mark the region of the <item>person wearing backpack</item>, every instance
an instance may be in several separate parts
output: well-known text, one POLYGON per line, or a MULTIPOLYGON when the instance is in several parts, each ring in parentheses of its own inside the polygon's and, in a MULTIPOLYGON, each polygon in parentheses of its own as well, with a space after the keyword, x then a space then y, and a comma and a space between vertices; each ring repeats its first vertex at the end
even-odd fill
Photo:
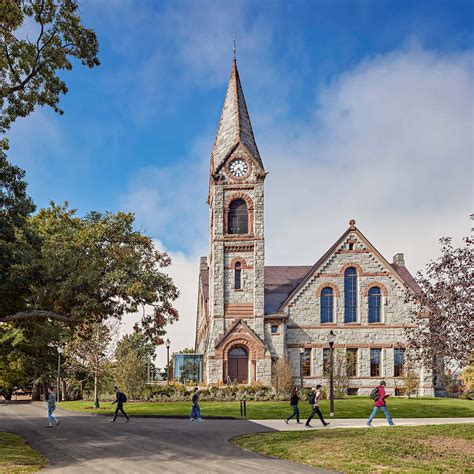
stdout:
POLYGON ((386 381, 382 380, 378 387, 374 388, 369 396, 374 400, 374 408, 367 422, 367 426, 371 426, 372 421, 380 409, 382 410, 386 418, 389 425, 392 426, 394 425, 391 415, 386 405, 385 401, 390 395, 385 392, 386 381))
POLYGON ((125 416, 127 424, 129 422, 129 418, 125 412, 123 408, 123 403, 127 402, 127 398, 125 394, 119 391, 117 386, 114 386, 114 390, 116 394, 116 399, 113 403, 113 404, 117 403, 117 408, 116 406, 115 414, 113 420, 109 420, 114 423, 120 410, 124 416, 125 416))
POLYGON ((311 428, 310 422, 316 413, 319 417, 324 427, 328 426, 330 423, 325 421, 321 412, 319 408, 319 402, 321 395, 320 388, 321 390, 321 385, 317 385, 313 390, 309 397, 308 401, 312 407, 312 411, 306 422, 305 427, 311 428))
POLYGON ((297 422, 298 424, 302 423, 300 421, 300 414, 298 406, 299 399, 300 400, 297 387, 294 387, 292 391, 291 397, 290 404, 293 409, 293 414, 286 419, 285 418, 285 423, 288 424, 289 420, 295 416, 296 416, 297 422))

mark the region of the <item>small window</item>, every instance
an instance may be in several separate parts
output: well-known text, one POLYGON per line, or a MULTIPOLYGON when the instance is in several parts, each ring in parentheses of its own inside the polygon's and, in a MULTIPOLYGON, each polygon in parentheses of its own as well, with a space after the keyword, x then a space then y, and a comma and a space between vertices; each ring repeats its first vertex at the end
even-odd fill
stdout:
POLYGON ((397 377, 403 376, 403 369, 404 363, 405 349, 401 348, 395 348, 394 351, 394 376, 397 377))
POLYGON ((358 349, 356 348, 348 348, 346 354, 346 373, 348 377, 353 377, 357 376, 358 349))
POLYGON ((348 387, 347 390, 347 395, 350 396, 357 396, 359 392, 359 390, 358 388, 348 387))
POLYGON ((322 289, 320 296, 320 323, 333 323, 333 288, 327 287, 322 289))
POLYGON ((369 289, 368 296, 368 313, 369 323, 381 323, 381 291, 379 287, 373 287, 369 289))
POLYGON ((304 349, 304 352, 300 355, 301 359, 301 369, 303 377, 309 377, 311 374, 311 349, 304 349))
POLYGON ((241 289, 241 264, 242 263, 238 262, 236 263, 235 264, 234 274, 235 272, 234 279, 234 289, 241 289))
POLYGON ((381 376, 381 354, 382 350, 380 349, 371 349, 370 352, 370 373, 371 377, 377 377, 381 376))
POLYGON ((324 348, 323 351, 323 376, 325 376, 325 377, 329 376, 330 368, 330 349, 328 348, 324 348))
POLYGON ((354 243, 349 243, 349 250, 352 250, 350 251, 354 250, 354 243))
POLYGON ((278 332, 278 325, 272 325, 271 328, 271 333, 273 334, 277 334, 278 332))

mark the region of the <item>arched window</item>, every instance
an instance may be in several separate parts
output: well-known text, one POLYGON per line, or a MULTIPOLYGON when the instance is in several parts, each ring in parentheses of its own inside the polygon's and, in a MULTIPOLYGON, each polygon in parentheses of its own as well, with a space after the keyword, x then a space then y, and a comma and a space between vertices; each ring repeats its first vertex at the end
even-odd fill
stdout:
POLYGON ((327 287, 322 289, 320 296, 320 323, 333 323, 333 288, 327 287))
POLYGON ((376 323, 381 322, 381 289, 378 287, 371 287, 368 292, 368 319, 369 323, 376 323))
POLYGON ((355 268, 351 267, 345 270, 344 275, 344 306, 345 304, 344 321, 346 323, 351 323, 357 321, 357 273, 355 268))
POLYGON ((234 289, 241 289, 241 264, 240 262, 236 262, 235 264, 234 277, 234 289))
POLYGON ((228 234, 248 234, 248 211, 246 202, 242 199, 236 199, 230 204, 228 216, 228 234))

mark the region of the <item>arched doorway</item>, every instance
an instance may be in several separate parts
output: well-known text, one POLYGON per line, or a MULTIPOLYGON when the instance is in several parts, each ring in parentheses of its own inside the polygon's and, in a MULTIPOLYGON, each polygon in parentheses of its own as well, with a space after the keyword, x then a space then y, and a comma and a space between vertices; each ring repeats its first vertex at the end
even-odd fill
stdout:
POLYGON ((244 383, 248 383, 248 352, 244 347, 240 346, 236 346, 231 349, 228 354, 228 376, 232 382, 244 383))

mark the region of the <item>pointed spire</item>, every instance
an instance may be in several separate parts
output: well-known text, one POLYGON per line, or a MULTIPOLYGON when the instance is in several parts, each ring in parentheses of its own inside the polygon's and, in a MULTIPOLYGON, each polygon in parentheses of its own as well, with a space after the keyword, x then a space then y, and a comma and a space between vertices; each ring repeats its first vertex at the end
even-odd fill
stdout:
MULTIPOLYGON (((218 170, 231 151, 240 143, 244 145, 258 163, 263 169, 263 164, 259 154, 246 104, 244 95, 240 80, 235 57, 234 58, 232 68, 219 124, 211 156, 211 170, 214 172, 218 170)), ((234 44, 234 55, 235 53, 235 42, 234 44)))

